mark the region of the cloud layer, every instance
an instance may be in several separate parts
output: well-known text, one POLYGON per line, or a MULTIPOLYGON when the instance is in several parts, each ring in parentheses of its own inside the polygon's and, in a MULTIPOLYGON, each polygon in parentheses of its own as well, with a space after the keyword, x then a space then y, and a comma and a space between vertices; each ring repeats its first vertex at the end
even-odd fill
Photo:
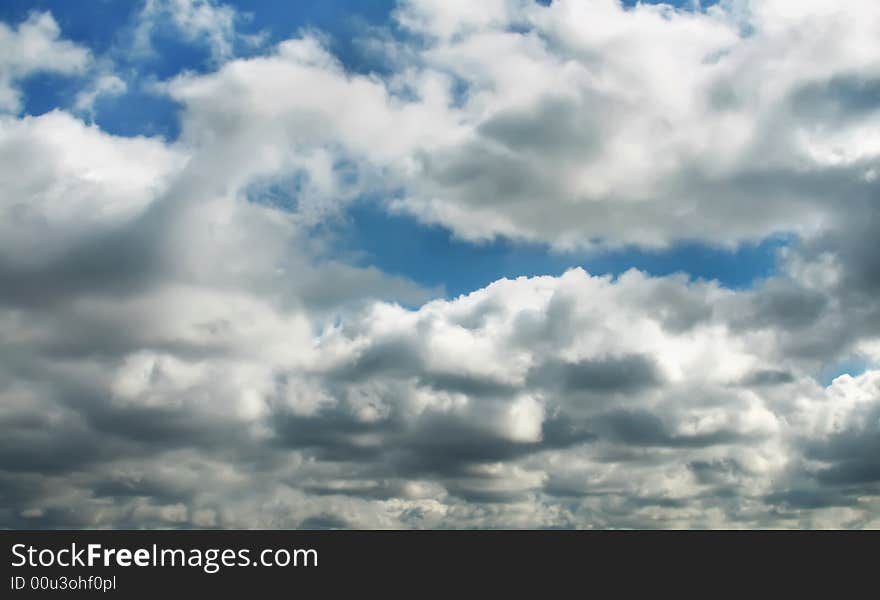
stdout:
POLYGON ((48 13, 0 28, 0 44, 21 49, 43 43, 39 58, 0 63, 0 151, 0 525, 19 527, 878 527, 880 481, 880 305, 875 233, 878 222, 877 52, 880 6, 856 1, 843 10, 795 0, 729 1, 699 12, 643 5, 628 10, 611 0, 459 3, 409 0, 394 11, 395 27, 368 33, 361 46, 386 62, 388 73, 353 73, 312 32, 282 41, 256 57, 234 58, 237 14, 213 3, 148 3, 139 16, 146 37, 155 18, 171 18, 213 49, 216 68, 152 82, 153 90, 180 104, 180 139, 114 136, 62 109, 36 116, 20 115, 19 80, 42 68, 94 79, 89 51, 65 40, 48 13), (635 270, 605 278, 575 268, 562 275, 502 280, 457 299, 444 299, 404 279, 341 260, 320 229, 369 196, 472 241, 501 236, 559 247, 662 246, 683 240, 728 246, 783 231, 799 241, 780 251, 778 273, 742 291, 680 275, 656 278, 635 270), (821 384, 822 371, 855 356, 870 368, 821 384))

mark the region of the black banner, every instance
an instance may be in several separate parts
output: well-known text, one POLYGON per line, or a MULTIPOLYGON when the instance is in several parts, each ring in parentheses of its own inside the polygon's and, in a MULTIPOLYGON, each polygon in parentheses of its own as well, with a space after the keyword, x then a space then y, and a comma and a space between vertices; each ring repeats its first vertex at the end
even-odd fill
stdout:
POLYGON ((335 597, 353 589, 370 594, 390 593, 471 595, 476 584, 500 591, 528 592, 541 597, 592 595, 600 584, 621 592, 680 592, 708 579, 714 583, 708 594, 724 590, 757 591, 771 584, 790 590, 795 587, 835 589, 838 593, 869 579, 875 567, 872 549, 880 540, 880 533, 804 532, 583 532, 561 531, 429 531, 425 532, 307 531, 0 531, 4 548, 2 598, 80 595, 126 597, 193 594, 250 594, 258 592, 313 593, 335 597))

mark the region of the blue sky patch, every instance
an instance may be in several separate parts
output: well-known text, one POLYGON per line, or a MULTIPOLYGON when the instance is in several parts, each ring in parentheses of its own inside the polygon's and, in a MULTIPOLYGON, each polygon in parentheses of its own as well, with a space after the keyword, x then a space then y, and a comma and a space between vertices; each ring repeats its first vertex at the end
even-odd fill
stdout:
POLYGON ((830 386, 834 379, 843 375, 848 375, 856 377, 864 373, 871 365, 864 357, 852 356, 840 361, 826 366, 820 373, 818 378, 821 384, 825 386, 830 386))
POLYGON ((363 202, 352 206, 338 234, 340 246, 358 261, 410 279, 426 287, 444 286, 448 297, 454 297, 480 288, 500 278, 514 278, 518 276, 558 275, 571 268, 582 267, 590 273, 618 275, 633 267, 655 276, 684 272, 694 279, 716 279, 724 286, 735 289, 748 288, 756 281, 775 274, 777 250, 794 242, 791 237, 781 236, 768 239, 758 244, 742 245, 733 251, 697 243, 683 243, 666 250, 652 251, 635 248, 591 253, 559 252, 542 245, 500 239, 485 243, 473 243, 456 238, 449 230, 439 226, 425 225, 408 215, 389 214, 373 203, 363 202))

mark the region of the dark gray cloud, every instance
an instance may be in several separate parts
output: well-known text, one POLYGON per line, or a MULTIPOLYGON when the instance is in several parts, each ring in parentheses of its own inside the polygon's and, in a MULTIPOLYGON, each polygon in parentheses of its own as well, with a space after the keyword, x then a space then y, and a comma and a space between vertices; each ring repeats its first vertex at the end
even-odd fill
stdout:
POLYGON ((825 439, 808 441, 805 447, 805 455, 809 458, 820 461, 823 465, 812 474, 820 484, 838 487, 845 486, 856 486, 855 490, 858 494, 864 492, 868 484, 880 485, 880 409, 876 408, 862 417, 863 421, 858 425, 830 435, 825 439))
POLYGON ((13 305, 39 306, 64 304, 74 297, 91 294, 99 294, 109 296, 134 294, 147 290, 166 270, 160 262, 156 240, 150 238, 150 233, 142 221, 138 220, 125 227, 103 233, 82 241, 67 249, 57 261, 33 267, 4 264, 0 258, 0 302, 13 305))
POLYGON ((556 363, 552 361, 544 364, 540 369, 529 375, 531 379, 546 386, 559 385, 566 393, 591 392, 599 394, 634 392, 661 384, 662 379, 652 359, 643 355, 632 354, 619 357, 608 357, 571 363, 563 362, 556 363))
POLYGON ((539 157, 549 156, 562 161, 582 161, 597 153, 603 140, 596 113, 585 113, 578 104, 570 99, 547 97, 540 100, 537 105, 529 110, 514 110, 504 111, 493 116, 478 127, 477 132, 488 139, 499 143, 514 151, 531 153, 539 157))
POLYGON ((744 436, 734 431, 723 430, 702 434, 678 434, 672 433, 658 416, 647 412, 618 411, 600 416, 597 420, 597 424, 602 432, 614 441, 628 446, 667 447, 671 448, 688 447, 703 447, 721 444, 740 443, 744 441, 744 436))
POLYGON ((346 529, 352 528, 352 524, 337 516, 329 514, 319 514, 309 517, 300 522, 300 528, 306 530, 323 530, 346 529))
POLYGON ((779 370, 760 370, 748 375, 741 383, 746 386, 761 386, 782 385, 795 382, 795 378, 790 372, 779 370))
POLYGON ((858 73, 840 73, 820 82, 807 83, 793 93, 791 100, 795 114, 811 121, 836 122, 862 119, 868 114, 880 109, 880 79, 868 77, 858 73))

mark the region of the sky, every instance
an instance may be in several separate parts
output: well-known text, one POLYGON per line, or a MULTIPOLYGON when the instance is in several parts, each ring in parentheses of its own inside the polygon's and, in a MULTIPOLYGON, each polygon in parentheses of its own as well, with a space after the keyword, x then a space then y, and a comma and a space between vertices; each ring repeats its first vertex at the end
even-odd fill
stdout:
POLYGON ((610 0, 223 2, 212 0, 100 0, 86 9, 68 2, 9 0, 0 10, 0 524, 15 528, 103 527, 264 528, 872 528, 880 526, 880 266, 876 249, 880 163, 880 4, 867 0, 838 5, 816 0, 637 2, 610 0))

